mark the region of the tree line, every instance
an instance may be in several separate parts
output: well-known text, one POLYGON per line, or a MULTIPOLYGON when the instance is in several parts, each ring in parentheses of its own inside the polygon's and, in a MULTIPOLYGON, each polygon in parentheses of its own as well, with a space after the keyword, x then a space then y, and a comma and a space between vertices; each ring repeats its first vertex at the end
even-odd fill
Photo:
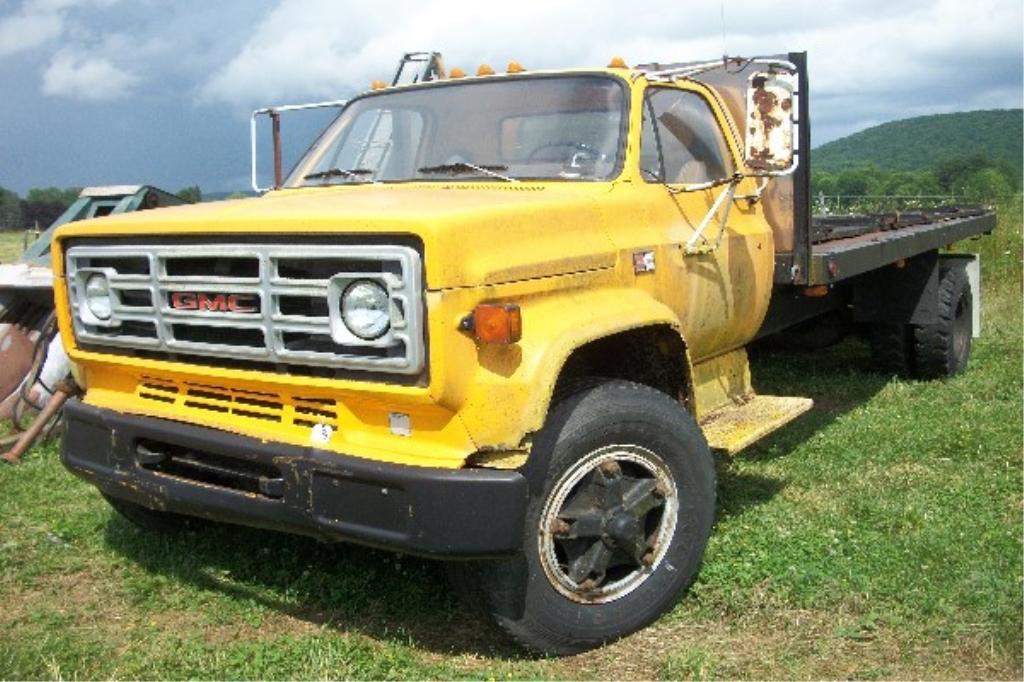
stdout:
POLYGON ((812 151, 811 172, 811 185, 813 195, 856 197, 871 196, 900 196, 905 197, 943 195, 954 195, 972 201, 988 200, 1021 192, 1020 170, 1004 160, 992 158, 983 154, 941 160, 928 167, 916 170, 895 170, 882 168, 872 162, 835 170, 816 169, 814 165, 812 151))
MULTIPOLYGON (((78 197, 81 191, 79 187, 62 188, 54 187, 34 188, 29 190, 23 198, 13 191, 0 187, 0 230, 17 230, 33 228, 45 229, 55 221, 78 197)), ((201 189, 196 185, 190 185, 176 192, 177 196, 190 203, 196 203, 203 200, 201 189)))

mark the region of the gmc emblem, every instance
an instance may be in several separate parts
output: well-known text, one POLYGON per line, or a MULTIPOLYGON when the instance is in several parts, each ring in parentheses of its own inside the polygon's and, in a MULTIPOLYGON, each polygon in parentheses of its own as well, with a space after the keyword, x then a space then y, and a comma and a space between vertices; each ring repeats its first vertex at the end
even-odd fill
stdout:
POLYGON ((256 296, 251 294, 214 294, 187 292, 175 292, 171 294, 170 301, 171 308, 176 310, 210 312, 253 313, 258 312, 258 300, 256 296))

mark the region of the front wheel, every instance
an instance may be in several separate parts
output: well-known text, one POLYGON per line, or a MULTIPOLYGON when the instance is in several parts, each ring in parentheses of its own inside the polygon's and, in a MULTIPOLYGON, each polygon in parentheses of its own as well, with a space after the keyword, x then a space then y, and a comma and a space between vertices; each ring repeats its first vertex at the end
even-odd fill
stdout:
POLYGON ((715 472, 711 453, 696 421, 669 396, 648 387, 623 381, 607 381, 572 395, 555 406, 537 438, 525 472, 531 484, 531 498, 524 530, 522 555, 510 560, 451 565, 452 581, 523 647, 545 654, 567 655, 602 645, 646 626, 673 606, 695 577, 711 530, 715 503, 715 472))

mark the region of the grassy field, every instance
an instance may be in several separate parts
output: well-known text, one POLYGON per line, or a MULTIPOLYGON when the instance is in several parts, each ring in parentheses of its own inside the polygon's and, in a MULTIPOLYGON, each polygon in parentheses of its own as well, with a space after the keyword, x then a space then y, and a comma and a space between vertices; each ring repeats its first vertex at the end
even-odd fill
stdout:
POLYGON ((24 240, 24 233, 20 231, 0 231, 0 264, 5 264, 14 262, 20 257, 23 250, 24 240))
POLYGON ((657 625, 602 650, 561 660, 526 658, 477 621, 448 593, 439 564, 348 546, 330 546, 267 532, 213 526, 171 537, 143 533, 113 514, 95 490, 61 469, 54 444, 41 447, 22 466, 0 468, 0 678, 618 678, 1022 678, 1022 420, 1021 203, 1003 205, 997 234, 966 246, 984 253, 984 335, 976 343, 970 371, 953 381, 920 383, 871 375, 865 347, 853 339, 818 355, 760 354, 753 369, 760 391, 815 397, 816 410, 738 457, 719 463, 720 513, 702 571, 692 591, 657 625))

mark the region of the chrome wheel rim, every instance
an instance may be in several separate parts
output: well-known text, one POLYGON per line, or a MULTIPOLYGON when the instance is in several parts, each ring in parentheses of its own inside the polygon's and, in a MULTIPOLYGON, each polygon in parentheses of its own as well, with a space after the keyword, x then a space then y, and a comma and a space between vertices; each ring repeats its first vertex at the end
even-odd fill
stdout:
POLYGON ((543 507, 538 532, 538 547, 542 566, 549 582, 560 594, 580 603, 605 603, 624 597, 644 583, 663 561, 676 527, 678 510, 678 491, 674 480, 665 462, 652 451, 637 445, 609 445, 594 451, 579 460, 556 481, 543 507))

